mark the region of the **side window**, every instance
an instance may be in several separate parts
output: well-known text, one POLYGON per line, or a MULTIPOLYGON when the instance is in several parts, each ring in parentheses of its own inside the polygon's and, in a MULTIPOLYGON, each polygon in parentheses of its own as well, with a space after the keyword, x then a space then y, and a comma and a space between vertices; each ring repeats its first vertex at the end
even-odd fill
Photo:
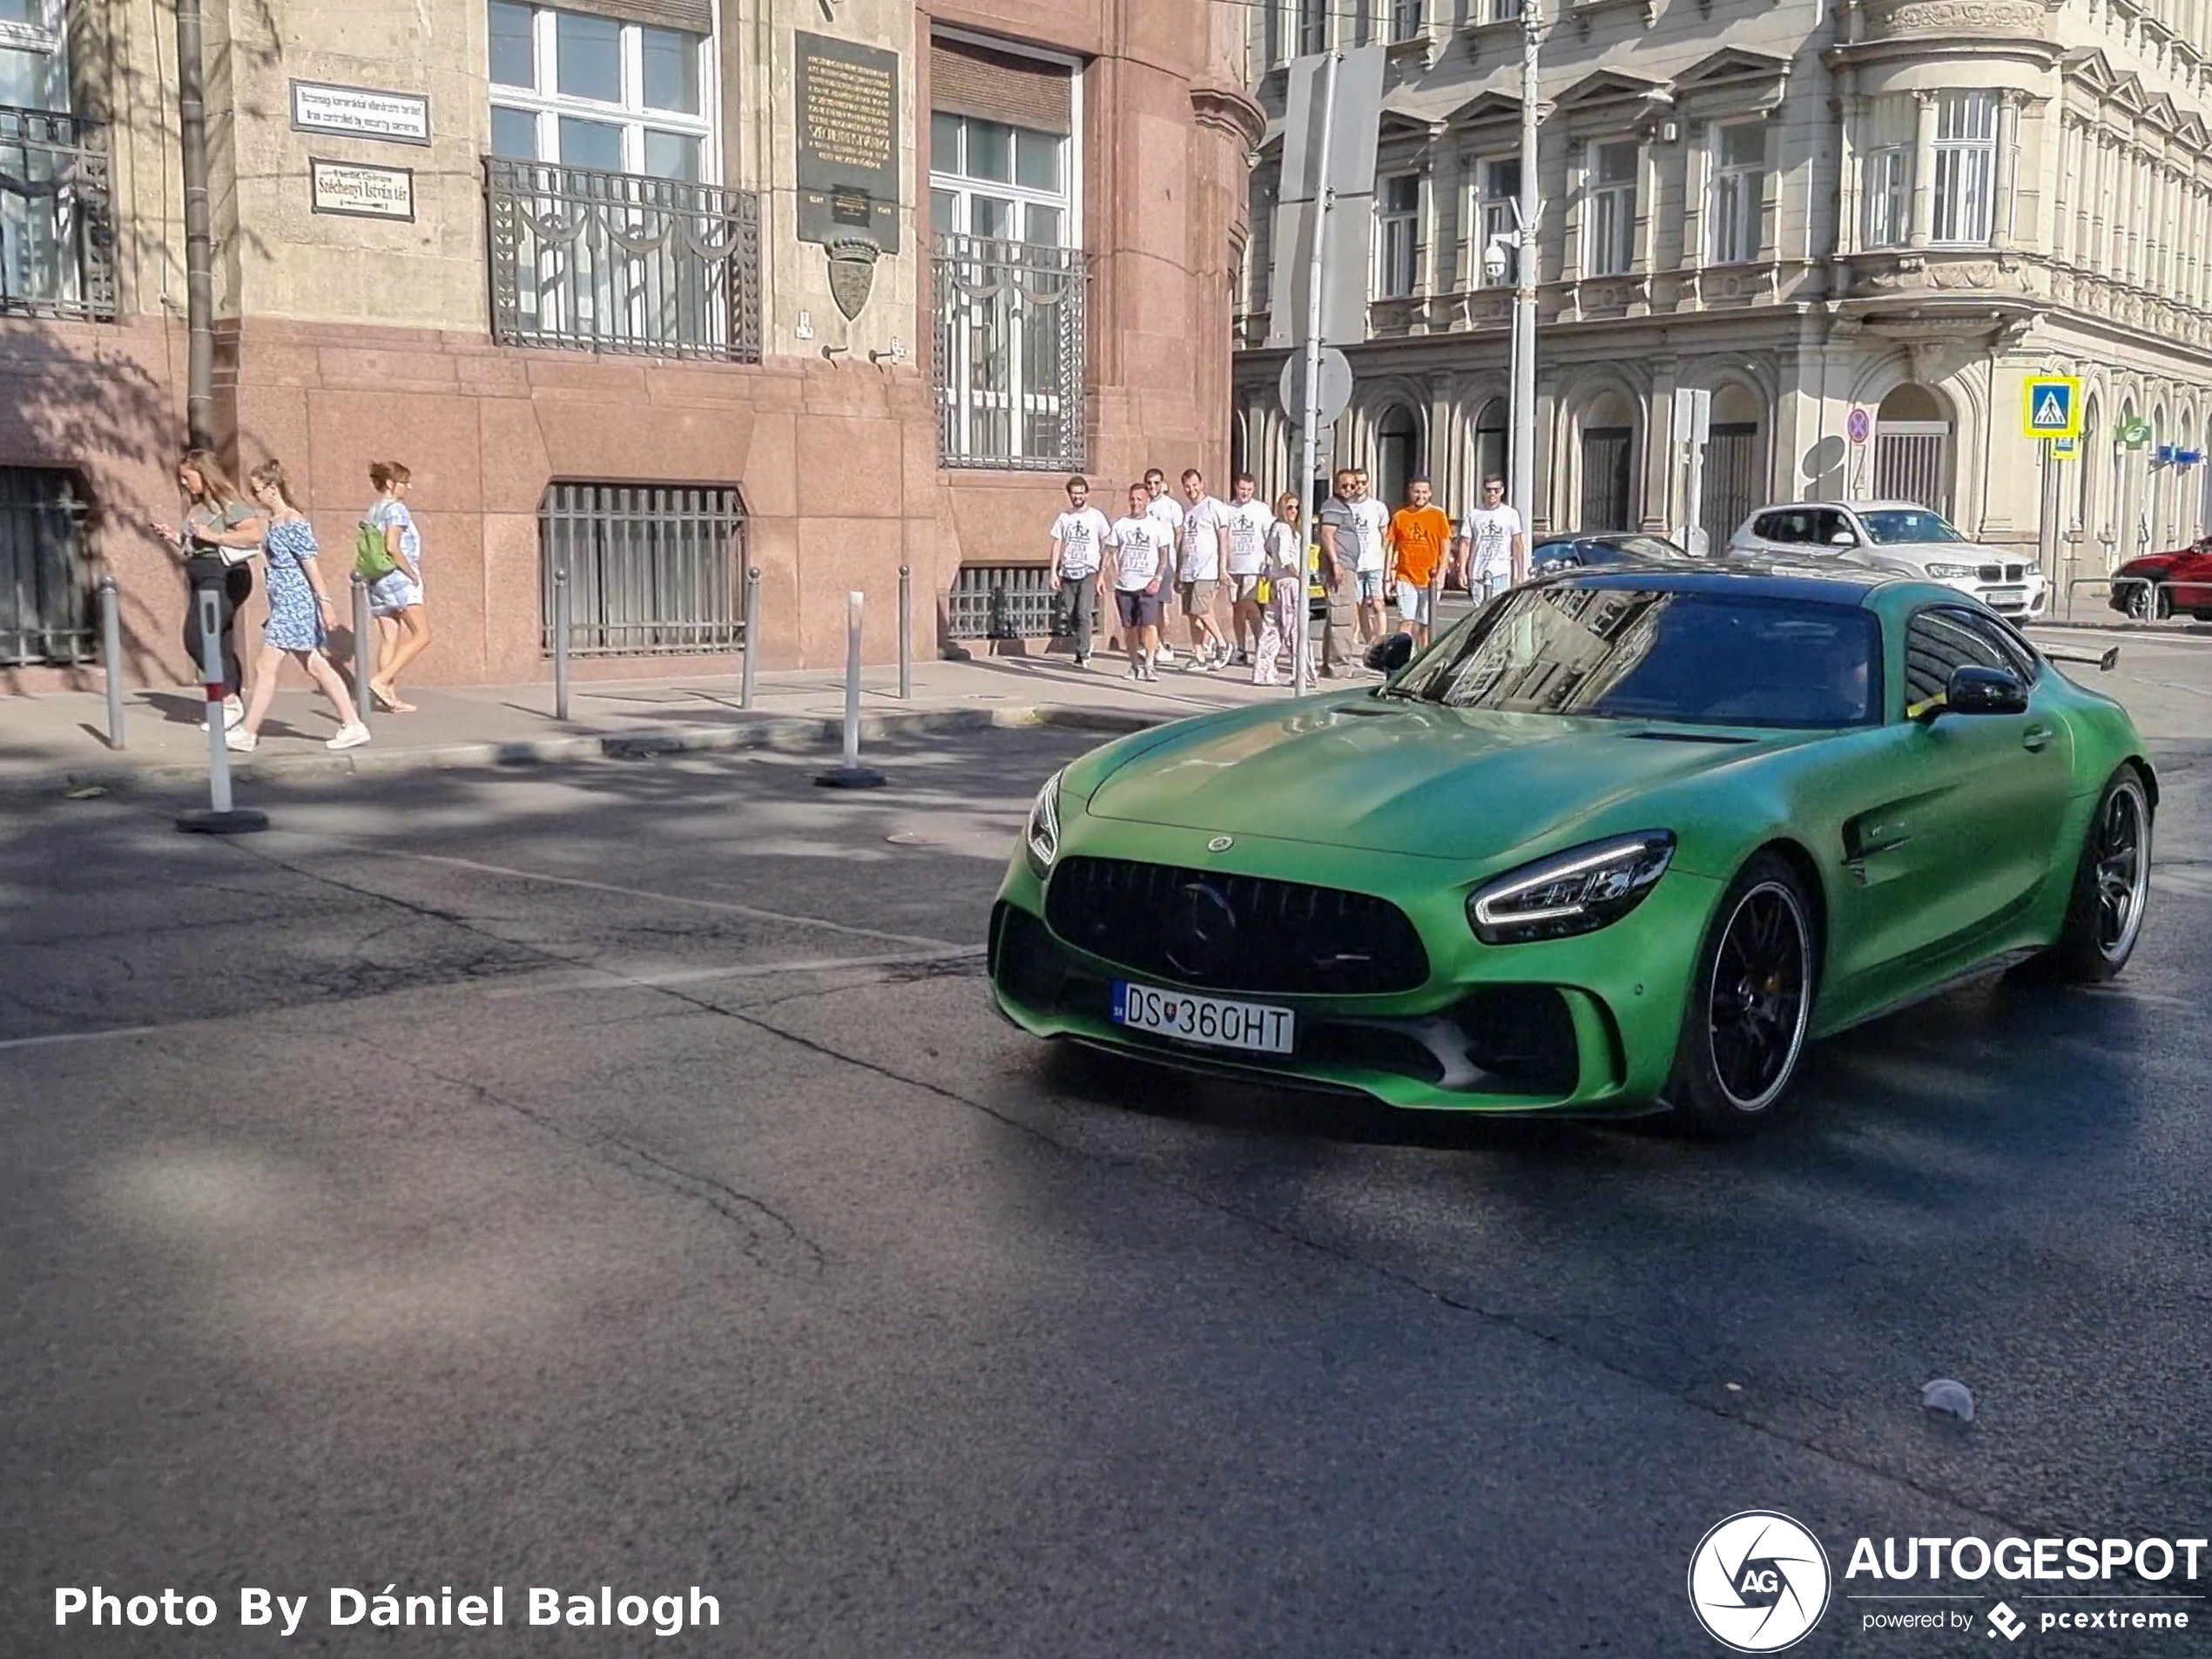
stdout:
POLYGON ((1848 536, 1852 545, 1858 544, 1860 539, 1850 520, 1840 511, 1831 509, 1819 510, 1814 516, 1813 539, 1824 545, 1835 545, 1838 535, 1848 536))
POLYGON ((1811 515, 1803 510, 1769 513, 1761 521, 1757 533, 1763 539, 1783 543, 1801 544, 1811 540, 1811 515))
POLYGON ((1778 539, 1781 516, 1773 512, 1758 516, 1753 522, 1751 528, 1751 536, 1761 540, 1772 540, 1778 539))
POLYGON ((1905 641, 1905 698, 1908 707, 1944 693, 1952 672, 1959 666, 1973 665, 2020 672, 2020 667, 1995 625, 1971 612, 1951 607, 1936 607, 1919 612, 1909 624, 1905 641))

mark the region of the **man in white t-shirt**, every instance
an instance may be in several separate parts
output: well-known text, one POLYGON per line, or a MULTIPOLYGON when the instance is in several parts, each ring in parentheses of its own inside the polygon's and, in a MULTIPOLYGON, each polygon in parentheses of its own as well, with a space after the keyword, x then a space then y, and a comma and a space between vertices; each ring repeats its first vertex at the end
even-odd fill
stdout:
POLYGON ((1130 486, 1128 515, 1110 526, 1109 540, 1116 551, 1115 586, 1117 611, 1130 661, 1130 678, 1156 681, 1162 595, 1173 543, 1172 531, 1150 508, 1150 499, 1143 482, 1130 486))
POLYGON ((1232 482, 1232 498, 1224 509, 1227 541, 1224 568, 1231 591, 1236 663, 1250 664, 1251 644, 1256 643, 1262 626, 1263 611, 1257 597, 1259 582, 1266 569, 1268 535, 1276 521, 1265 505, 1255 498, 1256 481, 1251 473, 1238 473, 1232 482))
MULTIPOLYGON (((1157 467, 1148 469, 1143 477, 1147 495, 1147 511, 1161 522, 1169 533, 1169 549, 1163 579, 1163 613, 1164 617, 1168 600, 1175 592, 1177 573, 1175 565, 1175 548, 1180 537, 1184 508, 1167 489, 1164 472, 1157 467)), ((1174 654, 1169 643, 1163 636, 1158 646, 1157 661, 1172 664, 1174 654)))
POLYGON ((1526 529, 1516 509, 1504 502, 1504 479, 1494 476, 1485 480, 1481 487, 1481 504, 1467 514, 1459 530, 1458 557, 1471 598, 1477 605, 1527 577, 1528 553, 1526 529))
POLYGON ((1069 478, 1066 486, 1068 506, 1055 519, 1052 528, 1054 583, 1065 608, 1074 639, 1075 662, 1080 667, 1088 665, 1096 630, 1097 601, 1103 573, 1103 556, 1110 536, 1110 525, 1099 509, 1088 504, 1088 480, 1079 475, 1069 478))
POLYGON ((1181 532, 1177 590, 1189 627, 1193 651, 1192 671, 1206 671, 1227 664, 1232 653, 1214 615, 1220 581, 1224 548, 1228 525, 1226 505, 1206 493, 1203 475, 1195 468, 1186 469, 1180 479, 1186 504, 1181 532))
POLYGON ((1348 502, 1357 547, 1354 571, 1357 588, 1359 638, 1363 645, 1382 638, 1386 631, 1385 601, 1388 563, 1385 543, 1391 510, 1371 495, 1369 475, 1365 469, 1354 469, 1352 493, 1348 502))

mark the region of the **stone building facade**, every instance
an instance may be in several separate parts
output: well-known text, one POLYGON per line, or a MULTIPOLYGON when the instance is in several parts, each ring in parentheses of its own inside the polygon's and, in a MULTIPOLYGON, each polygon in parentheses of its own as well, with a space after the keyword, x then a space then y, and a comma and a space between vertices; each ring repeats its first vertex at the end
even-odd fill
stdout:
MULTIPOLYGON (((769 667, 841 661, 847 590, 868 595, 870 660, 892 656, 899 567, 912 567, 920 638, 975 567, 1042 563, 1068 470, 1126 479, 1149 463, 1225 463, 1233 293, 1258 111, 1244 91, 1242 13, 1215 0, 936 0, 925 9, 901 0, 204 0, 217 341, 214 436, 239 469, 280 456, 327 548, 350 549, 373 459, 410 465, 435 637, 421 678, 501 683, 547 674, 550 573, 570 568, 580 673, 719 671, 733 665, 745 566, 758 566, 760 662, 769 667)), ((9 0, 0 9, 0 690, 93 681, 89 589, 102 571, 118 577, 133 682, 192 678, 176 638, 185 587, 143 519, 178 514, 171 466, 184 434, 186 294, 172 6, 9 0)))
MULTIPOLYGON (((1722 0, 1546 0, 1542 9, 1537 516, 1540 527, 1678 529, 1689 472, 1673 428, 1677 387, 1713 393, 1701 517, 1721 537, 1761 500, 1881 495, 1925 500, 1986 541, 2038 544, 2045 458, 2020 430, 2026 378, 2047 372, 2082 377, 2086 415, 2076 456, 2057 460, 2054 576, 2101 575, 2118 561, 2203 533, 2212 511, 2212 7, 2193 0, 1850 0, 1815 8, 1722 0)), ((1333 13, 1317 0, 1262 0, 1249 24, 1255 84, 1272 118, 1253 184, 1255 225, 1273 201, 1287 56, 1323 44, 1387 41, 1366 341, 1350 348, 1359 389, 1333 439, 1338 457, 1376 469, 1386 488, 1421 469, 1461 507, 1481 474, 1504 470, 1511 279, 1486 284, 1481 249, 1514 219, 1522 25, 1517 0, 1355 0, 1333 13)), ((1247 265, 1238 374, 1238 446, 1271 482, 1286 473, 1292 439, 1272 390, 1282 353, 1265 349, 1271 250, 1256 244, 1247 265)))

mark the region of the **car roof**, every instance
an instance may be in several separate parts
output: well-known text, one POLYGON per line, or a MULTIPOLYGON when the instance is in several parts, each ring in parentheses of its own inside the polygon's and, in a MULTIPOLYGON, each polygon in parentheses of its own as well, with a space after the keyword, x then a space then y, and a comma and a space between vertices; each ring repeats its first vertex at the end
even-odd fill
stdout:
POLYGON ((1675 591, 1743 593, 1812 603, 1863 604, 1876 590, 1901 585, 1928 585, 1923 579, 1839 560, 1733 556, 1683 565, 1649 563, 1568 570, 1539 578, 1534 585, 1675 591))
POLYGON ((1935 513, 1935 509, 1919 502, 1895 499, 1874 499, 1871 500, 1830 500, 1772 502, 1760 508, 1749 516, 1756 517, 1771 512, 1813 509, 1846 509, 1855 512, 1875 510, 1904 510, 1935 513))

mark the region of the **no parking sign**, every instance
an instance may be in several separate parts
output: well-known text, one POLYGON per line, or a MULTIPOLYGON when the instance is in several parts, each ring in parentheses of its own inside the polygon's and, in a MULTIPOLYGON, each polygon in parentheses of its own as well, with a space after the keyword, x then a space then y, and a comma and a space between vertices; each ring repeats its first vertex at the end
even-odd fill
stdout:
POLYGON ((1855 446, 1865 444, 1871 434, 1871 417, 1865 408, 1855 407, 1851 409, 1847 417, 1846 430, 1849 442, 1855 446))

